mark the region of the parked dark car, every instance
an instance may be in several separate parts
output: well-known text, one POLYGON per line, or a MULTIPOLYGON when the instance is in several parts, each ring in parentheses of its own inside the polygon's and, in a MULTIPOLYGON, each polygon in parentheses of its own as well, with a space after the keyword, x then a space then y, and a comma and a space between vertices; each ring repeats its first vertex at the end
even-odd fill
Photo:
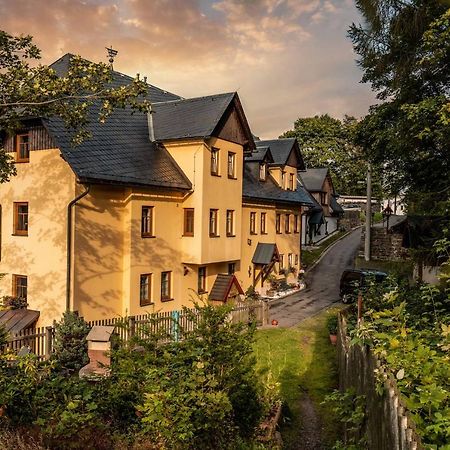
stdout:
POLYGON ((343 303, 348 303, 356 301, 359 289, 360 290, 365 288, 367 278, 373 279, 377 283, 381 283, 387 278, 387 273, 381 271, 368 269, 351 269, 343 271, 340 282, 340 296, 343 303))

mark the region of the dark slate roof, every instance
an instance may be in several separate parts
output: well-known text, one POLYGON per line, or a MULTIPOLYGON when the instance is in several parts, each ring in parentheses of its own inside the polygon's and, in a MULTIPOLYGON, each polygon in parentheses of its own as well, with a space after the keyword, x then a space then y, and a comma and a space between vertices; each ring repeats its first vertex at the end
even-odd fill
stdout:
POLYGON ((17 310, 6 310, 0 311, 0 323, 3 324, 7 332, 12 333, 17 333, 32 326, 36 322, 40 315, 39 311, 24 309, 19 309, 17 310))
POLYGON ((262 147, 269 147, 271 151, 273 158, 273 165, 284 165, 286 164, 293 149, 296 153, 299 161, 299 169, 304 169, 304 164, 303 159, 299 148, 297 140, 294 138, 284 138, 280 139, 266 140, 261 140, 256 142, 257 148, 262 147))
POLYGON ((310 191, 322 191, 323 184, 328 172, 328 168, 316 168, 312 169, 308 169, 299 173, 300 176, 305 187, 310 191))
POLYGON ((62 120, 58 118, 52 118, 45 123, 50 133, 55 140, 65 159, 82 182, 106 182, 145 187, 162 187, 187 190, 191 189, 191 183, 164 147, 150 142, 148 135, 148 127, 146 114, 136 113, 132 115, 129 109, 116 109, 104 124, 99 123, 94 117, 90 122, 87 128, 92 133, 92 137, 76 147, 72 147, 71 142, 72 134, 65 126, 62 120))
POLYGON ((270 176, 268 176, 266 181, 259 181, 259 165, 255 162, 246 162, 244 167, 243 190, 243 197, 249 199, 263 201, 267 202, 292 204, 309 206, 313 206, 313 203, 303 187, 298 185, 296 191, 284 190, 280 188, 270 176))
POLYGON ((278 261, 279 253, 277 247, 275 243, 258 243, 256 248, 252 259, 252 263, 255 264, 267 265, 271 263, 275 255, 276 259, 278 261))
MULTIPOLYGON (((150 84, 148 84, 149 89, 148 93, 149 97, 152 102, 161 102, 180 99, 183 98, 178 95, 168 92, 150 84)), ((75 55, 67 53, 49 66, 55 70, 58 76, 64 76, 68 71, 71 58, 75 55)), ((133 81, 133 78, 129 76, 113 70, 112 75, 112 81, 110 86, 115 88, 128 85, 133 81)))
POLYGON ((235 285, 240 295, 244 294, 243 290, 235 276, 232 274, 218 274, 215 281, 210 293, 209 298, 210 300, 221 301, 226 301, 233 285, 235 285))
POLYGON ((273 157, 269 147, 267 146, 259 147, 258 145, 257 149, 252 152, 252 154, 245 157, 245 161, 248 162, 261 162, 265 161, 269 163, 274 162, 273 157))
MULTIPOLYGON (((82 182, 116 183, 137 186, 170 188, 187 190, 191 189, 191 184, 166 149, 150 142, 149 138, 147 114, 138 112, 134 112, 129 108, 121 109, 117 108, 104 124, 98 123, 97 115, 99 104, 92 106, 90 113, 91 119, 87 128, 93 136, 76 147, 71 146, 72 132, 66 128, 62 120, 58 118, 52 118, 43 122, 55 140, 65 159, 82 182)), ((180 97, 149 85, 149 89, 152 101, 172 101, 180 97)), ((71 56, 67 54, 51 65, 62 76, 68 68, 71 56)), ((130 83, 132 78, 114 71, 112 85, 116 87, 130 83)))
POLYGON ((340 204, 337 201, 336 197, 333 195, 331 195, 330 198, 330 206, 334 214, 338 214, 339 215, 344 214, 344 211, 340 204))
POLYGON ((154 103, 152 107, 154 111, 153 116, 155 131, 155 138, 159 141, 175 139, 196 138, 203 138, 212 136, 215 129, 228 107, 234 99, 236 93, 226 93, 222 94, 188 99, 183 99, 159 103, 154 103))
POLYGON ((308 222, 310 224, 321 224, 325 223, 323 211, 321 210, 314 210, 310 216, 308 222))

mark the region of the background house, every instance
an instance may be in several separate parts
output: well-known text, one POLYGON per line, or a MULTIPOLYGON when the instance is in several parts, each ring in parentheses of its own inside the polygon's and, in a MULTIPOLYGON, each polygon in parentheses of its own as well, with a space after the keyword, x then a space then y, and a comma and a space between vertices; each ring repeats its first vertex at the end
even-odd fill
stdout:
POLYGON ((318 242, 339 229, 339 220, 342 216, 344 211, 337 201, 332 179, 328 168, 319 168, 317 169, 308 169, 298 173, 300 181, 307 190, 312 198, 314 206, 304 214, 302 242, 305 246, 311 244, 318 242))

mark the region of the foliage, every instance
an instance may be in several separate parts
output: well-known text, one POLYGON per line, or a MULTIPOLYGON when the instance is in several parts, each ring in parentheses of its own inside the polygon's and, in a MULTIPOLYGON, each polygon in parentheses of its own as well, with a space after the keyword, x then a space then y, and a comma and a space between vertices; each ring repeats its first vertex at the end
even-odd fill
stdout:
POLYGON ((417 429, 426 445, 442 446, 450 440, 450 361, 449 357, 450 343, 450 292, 449 288, 426 285, 409 286, 405 284, 398 285, 394 280, 389 279, 386 286, 371 286, 364 301, 365 310, 363 323, 351 332, 352 343, 365 343, 371 345, 375 354, 381 361, 381 368, 377 372, 381 391, 385 378, 385 373, 389 373, 396 378, 397 384, 405 403, 417 425, 417 429))
POLYGON ((355 449, 363 448, 366 441, 364 426, 366 417, 366 399, 364 395, 357 395, 354 390, 349 389, 343 392, 335 390, 330 394, 325 397, 324 403, 329 404, 337 420, 344 426, 346 438, 344 444, 339 440, 333 448, 337 450, 344 448, 348 450, 353 448, 355 449))
MULTIPOLYGON (((33 42, 31 36, 13 36, 0 30, 0 90, 2 94, 0 102, 0 129, 11 133, 19 128, 21 117, 60 117, 67 127, 75 131, 73 142, 76 144, 89 137, 86 126, 90 118, 89 112, 94 104, 97 108, 99 121, 104 122, 115 108, 129 107, 135 110, 147 111, 149 105, 143 98, 147 92, 148 85, 138 79, 132 80, 129 85, 117 87, 111 85, 111 68, 106 64, 101 63, 95 64, 85 60, 78 56, 72 56, 68 73, 60 77, 52 67, 36 64, 41 57, 41 52, 33 42)), ((1 149, 0 154, 0 182, 8 181, 11 176, 15 175, 15 169, 11 158, 1 149)))
POLYGON ((253 285, 250 285, 246 291, 245 294, 245 300, 249 302, 256 302, 260 300, 261 298, 260 294, 258 293, 253 285))
POLYGON ((59 323, 55 324, 55 341, 53 359, 61 370, 73 372, 78 370, 89 362, 87 355, 87 344, 86 337, 90 329, 86 322, 75 313, 67 310, 59 323))
POLYGON ((10 309, 15 310, 20 309, 24 309, 28 306, 27 299, 21 297, 9 296, 4 296, 1 303, 2 307, 6 309, 10 309))
MULTIPOLYGON (((297 119, 294 124, 294 129, 286 132, 280 137, 293 137, 297 138, 301 146, 303 157, 308 168, 319 168, 326 167, 330 169, 336 193, 343 194, 361 195, 365 194, 365 181, 367 169, 367 164, 361 149, 353 143, 354 134, 357 121, 351 117, 347 117, 342 121, 326 115, 297 119)), ((374 182, 375 189, 379 186, 374 182)))
POLYGON ((336 335, 338 330, 338 316, 335 314, 330 314, 327 318, 327 328, 330 335, 336 335))
POLYGON ((450 12, 443 2, 436 0, 357 0, 356 3, 364 19, 364 25, 352 25, 349 31, 355 50, 360 57, 359 63, 364 71, 363 81, 371 83, 379 98, 386 102, 372 107, 369 114, 357 127, 356 142, 363 147, 369 158, 383 168, 385 181, 393 195, 407 190, 406 200, 410 211, 414 208, 415 212, 435 211, 440 212, 448 208, 449 200, 448 174, 450 157, 449 97, 450 77, 447 65, 450 57, 450 12), (417 203, 427 206, 417 209, 417 203), (426 201, 416 201, 421 197, 425 197, 426 201))
POLYGON ((196 306, 196 310, 188 312, 188 321, 197 323, 196 330, 188 333, 178 324, 181 342, 168 341, 168 336, 151 330, 160 328, 157 319, 147 329, 139 328, 139 333, 127 343, 119 342, 112 352, 111 375, 95 382, 79 379, 77 373, 61 371, 61 367, 74 367, 80 364, 78 351, 73 351, 73 339, 76 333, 83 333, 84 327, 77 317, 67 314, 59 325, 58 336, 65 341, 65 353, 58 352, 49 362, 40 362, 30 354, 8 367, 0 365, 0 403, 4 408, 4 417, 0 417, 0 433, 8 426, 34 432, 48 448, 68 449, 159 448, 219 448, 251 448, 252 436, 259 421, 269 406, 265 404, 264 384, 259 381, 254 369, 255 363, 252 353, 254 326, 246 324, 232 324, 228 321, 229 307, 196 306))

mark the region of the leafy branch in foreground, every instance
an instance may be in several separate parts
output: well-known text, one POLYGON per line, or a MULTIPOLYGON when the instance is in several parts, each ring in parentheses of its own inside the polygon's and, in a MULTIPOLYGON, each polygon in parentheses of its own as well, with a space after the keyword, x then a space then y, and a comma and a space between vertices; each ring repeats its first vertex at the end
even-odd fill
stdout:
MULTIPOLYGON (((90 136, 85 126, 96 116, 100 122, 104 122, 115 108, 129 108, 133 111, 148 111, 149 103, 145 98, 149 86, 138 78, 130 79, 128 84, 120 86, 113 85, 111 66, 103 63, 93 63, 74 55, 71 56, 69 67, 66 73, 58 73, 54 68, 37 63, 41 56, 41 50, 34 44, 31 36, 13 36, 0 29, 0 130, 9 134, 20 128, 21 120, 34 117, 47 118, 59 117, 63 120, 66 127, 74 130, 73 144, 78 144, 90 136)), ((0 182, 8 181, 10 176, 15 175, 15 170, 10 157, 0 150, 0 182)))

